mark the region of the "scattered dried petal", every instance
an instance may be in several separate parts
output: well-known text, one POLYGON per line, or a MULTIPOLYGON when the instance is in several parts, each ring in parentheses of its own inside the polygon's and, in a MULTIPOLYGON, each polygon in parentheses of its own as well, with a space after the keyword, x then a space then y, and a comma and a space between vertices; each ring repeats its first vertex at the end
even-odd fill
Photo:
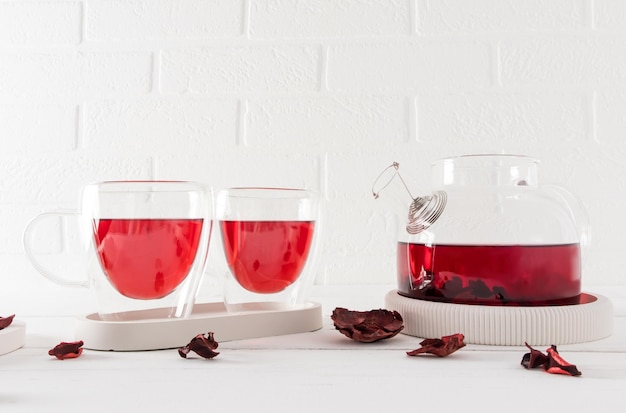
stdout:
POLYGON ((1 330, 9 326, 13 321, 15 314, 14 314, 7 317, 0 317, 0 330, 1 330))
POLYGON ((542 367, 547 372, 553 374, 560 374, 574 376, 580 376, 582 373, 578 370, 576 366, 564 360, 560 354, 559 354, 555 345, 550 345, 552 346, 545 351, 549 354, 546 355, 525 343, 527 347, 531 350, 531 353, 526 353, 523 357, 521 364, 526 368, 535 368, 542 367))
POLYGON ((54 356, 58 359, 62 360, 70 358, 77 358, 82 354, 83 350, 83 341, 75 341, 73 342, 62 342, 57 345, 52 349, 51 348, 48 352, 49 355, 54 356))
POLYGON ((447 336, 443 336, 441 339, 433 338, 428 338, 419 343, 423 347, 407 352, 407 355, 414 356, 425 353, 429 353, 440 357, 444 357, 449 355, 461 348, 465 346, 464 339, 464 334, 459 333, 447 336))
POLYGON ((526 353, 523 357, 521 364, 527 369, 536 368, 545 365, 548 361, 548 356, 544 354, 540 351, 533 348, 525 342, 526 347, 530 348, 530 353, 526 353))
POLYGON ((580 376, 582 373, 578 370, 576 366, 564 360, 559 354, 555 345, 553 345, 545 351, 548 353, 549 359, 547 366, 545 366, 547 372, 555 374, 561 374, 575 376, 580 376))
POLYGON ((333 310, 331 318, 333 320, 335 328, 347 337, 359 342, 369 343, 393 337, 399 333, 404 328, 402 316, 396 311, 390 311, 385 309, 381 309, 366 311, 352 311, 345 308, 338 307, 333 310))
POLYGON ((204 334, 199 334, 192 339, 187 345, 183 347, 178 349, 179 355, 184 358, 187 358, 187 354, 192 351, 204 358, 210 359, 215 357, 220 353, 214 351, 219 345, 217 341, 215 341, 213 332, 208 332, 205 338, 204 334))

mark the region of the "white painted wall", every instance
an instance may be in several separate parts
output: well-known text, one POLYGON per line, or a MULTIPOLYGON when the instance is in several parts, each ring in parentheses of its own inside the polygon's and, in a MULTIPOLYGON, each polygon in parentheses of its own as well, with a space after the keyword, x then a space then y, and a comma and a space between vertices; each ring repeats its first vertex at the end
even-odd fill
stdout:
MULTIPOLYGON (((392 215, 372 200, 370 189, 375 176, 394 159, 401 163, 405 176, 417 193, 429 193, 429 162, 436 158, 467 153, 506 152, 533 155, 541 160, 541 182, 560 182, 578 194, 592 217, 593 241, 586 258, 584 284, 625 284, 626 257, 626 142, 626 2, 615 0, 388 0, 0 0, 0 313, 36 314, 40 312, 70 314, 91 310, 90 293, 56 286, 37 274, 26 259, 20 241, 26 222, 43 210, 77 207, 80 188, 91 181, 119 179, 184 179, 204 181, 216 188, 239 185, 298 186, 321 190, 327 199, 326 230, 317 284, 393 283, 395 279, 395 226, 392 215)), ((220 249, 212 245, 209 273, 220 272, 220 249)), ((64 240, 49 236, 49 252, 65 252, 64 240)), ((211 295, 211 281, 202 287, 211 295)))

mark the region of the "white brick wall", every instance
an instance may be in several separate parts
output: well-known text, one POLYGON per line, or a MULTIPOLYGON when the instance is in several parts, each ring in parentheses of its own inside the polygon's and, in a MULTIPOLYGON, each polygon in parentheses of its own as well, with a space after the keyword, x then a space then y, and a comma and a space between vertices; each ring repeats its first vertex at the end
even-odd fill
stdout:
POLYGON ((77 45, 81 41, 82 1, 5 1, 0 3, 0 43, 4 45, 17 45, 21 46, 38 45, 77 45))
MULTIPOLYGON (((58 287, 38 275, 24 257, 20 236, 29 219, 43 210, 77 207, 79 189, 88 182, 109 179, 187 179, 204 181, 217 188, 240 185, 301 186, 321 190, 326 197, 326 232, 317 282, 332 284, 393 283, 395 279, 395 217, 371 199, 370 189, 375 176, 394 159, 402 164, 405 177, 416 193, 429 192, 429 161, 443 156, 484 152, 517 152, 541 158, 541 181, 562 183, 578 194, 591 214, 593 241, 586 257, 584 284, 626 284, 625 266, 626 152, 626 2, 611 0, 217 0, 0 0, 0 269, 0 312, 73 314, 92 309, 89 292, 58 287)), ((212 276, 224 268, 219 246, 213 244, 209 263, 212 276)), ((69 248, 63 239, 50 239, 49 252, 69 248)))
POLYGON ((85 1, 87 8, 84 18, 86 29, 86 40, 105 43, 130 41, 144 42, 177 39, 184 41, 197 39, 201 40, 211 38, 226 38, 242 35, 244 17, 243 8, 244 0, 187 0, 175 2, 168 0, 141 0, 137 1, 117 0, 85 1))
POLYGON ((447 38, 417 38, 415 39, 376 40, 352 42, 344 44, 332 45, 328 48, 327 71, 326 76, 329 91, 334 92, 397 94, 413 94, 427 89, 466 90, 489 87, 493 83, 491 48, 488 43, 463 37, 447 38))

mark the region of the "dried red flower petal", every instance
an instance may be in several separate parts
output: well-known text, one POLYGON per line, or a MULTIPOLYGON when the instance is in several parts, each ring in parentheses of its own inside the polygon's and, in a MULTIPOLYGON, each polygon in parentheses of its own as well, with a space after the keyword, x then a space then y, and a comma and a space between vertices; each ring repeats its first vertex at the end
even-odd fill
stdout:
POLYGON ((521 364, 527 369, 530 369, 540 367, 544 365, 548 362, 548 356, 544 354, 540 351, 533 348, 527 343, 524 344, 530 349, 530 353, 526 353, 523 357, 521 364))
POLYGON ((214 351, 219 345, 217 341, 215 341, 213 332, 208 332, 205 338, 204 334, 199 334, 192 339, 187 345, 183 347, 178 349, 179 355, 184 358, 187 358, 187 354, 192 351, 204 358, 210 359, 215 357, 220 353, 214 351))
POLYGON ((393 337, 399 333, 404 328, 402 316, 396 311, 391 311, 384 309, 379 309, 367 311, 353 311, 342 307, 338 307, 333 310, 331 318, 333 320, 335 328, 347 337, 359 342, 369 343, 393 337))
POLYGON ((9 326, 13 321, 15 314, 14 314, 7 317, 0 317, 0 330, 1 330, 9 326))
POLYGON ((553 345, 548 349, 546 351, 549 357, 549 361, 545 368, 548 373, 569 375, 574 376, 580 376, 582 373, 578 370, 576 366, 564 360, 559 354, 555 345, 553 345))
POLYGON ((560 354, 559 354, 555 345, 550 345, 552 346, 545 351, 549 354, 546 355, 525 343, 527 347, 531 350, 531 353, 526 353, 523 357, 521 364, 526 368, 535 368, 542 367, 547 372, 553 374, 560 374, 574 376, 580 376, 582 373, 578 370, 576 366, 564 360, 560 354))
POLYGON ((62 342, 57 345, 52 349, 51 348, 48 352, 49 355, 54 356, 58 359, 62 360, 72 358, 77 358, 82 354, 83 350, 83 341, 75 341, 73 342, 62 342))
POLYGON ((444 357, 449 355, 461 348, 465 346, 464 339, 464 334, 458 333, 448 336, 444 336, 440 339, 434 338, 428 338, 419 343, 423 347, 407 352, 407 355, 412 356, 416 356, 420 354, 429 353, 440 357, 444 357))

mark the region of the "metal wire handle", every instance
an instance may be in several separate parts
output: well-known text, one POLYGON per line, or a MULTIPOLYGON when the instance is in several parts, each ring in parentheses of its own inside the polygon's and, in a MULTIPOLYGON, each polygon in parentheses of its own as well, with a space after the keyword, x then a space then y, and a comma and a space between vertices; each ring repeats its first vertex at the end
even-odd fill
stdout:
POLYGON ((402 183, 412 199, 414 198, 405 182, 398 172, 399 166, 399 162, 394 162, 384 169, 379 175, 374 182, 372 186, 372 194, 376 200, 379 196, 381 191, 388 187, 395 177, 398 176, 402 183), (375 188, 377 183, 382 179, 385 174, 389 174, 389 171, 393 173, 387 178, 385 183, 377 191, 375 188))
POLYGON ((443 191, 438 191, 429 196, 421 197, 413 197, 405 182, 398 171, 399 167, 399 162, 394 162, 383 170, 376 179, 372 187, 372 194, 376 200, 379 196, 381 191, 388 187, 396 176, 399 178, 412 200, 409 206, 408 219, 408 223, 406 227, 407 232, 414 235, 419 233, 425 230, 433 224, 441 215, 447 202, 447 194, 443 191), (384 176, 389 174, 389 172, 393 172, 385 181, 383 185, 376 191, 376 185, 384 176))

